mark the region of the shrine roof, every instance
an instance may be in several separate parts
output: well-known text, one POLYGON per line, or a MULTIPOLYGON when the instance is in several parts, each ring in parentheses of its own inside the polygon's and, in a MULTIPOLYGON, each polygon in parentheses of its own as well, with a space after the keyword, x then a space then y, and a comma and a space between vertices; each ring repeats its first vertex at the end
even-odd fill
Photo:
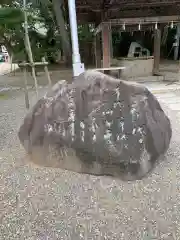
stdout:
POLYGON ((167 16, 175 15, 179 15, 180 9, 180 0, 76 0, 76 9, 78 22, 85 23, 94 23, 99 24, 103 20, 107 21, 107 20, 111 19, 141 17, 167 16))

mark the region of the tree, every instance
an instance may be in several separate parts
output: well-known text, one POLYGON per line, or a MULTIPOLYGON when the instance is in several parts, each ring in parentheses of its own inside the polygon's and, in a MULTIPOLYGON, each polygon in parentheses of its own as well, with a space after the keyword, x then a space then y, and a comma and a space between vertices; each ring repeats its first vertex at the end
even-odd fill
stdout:
MULTIPOLYGON (((63 0, 27 0, 27 5, 28 27, 29 36, 32 47, 32 51, 33 55, 35 61, 40 61, 41 57, 45 56, 48 60, 53 63, 57 59, 57 55, 59 55, 59 52, 63 52, 63 54, 66 58, 67 62, 71 63, 71 49, 70 34, 69 17, 68 12, 63 3, 63 0), (44 32, 39 30, 40 28, 44 29, 44 32)), ((13 53, 15 59, 21 60, 26 60, 27 56, 25 49, 24 40, 24 31, 23 24, 24 20, 22 0, 0 0, 1 5, 0 12, 0 38, 1 44, 4 43, 8 49, 9 53, 13 53)), ((84 50, 84 57, 87 55, 85 51, 88 50, 83 46, 86 46, 86 42, 90 43, 93 39, 93 26, 89 24, 84 25, 79 25, 78 28, 79 38, 80 44, 84 50)))
POLYGON ((21 10, 19 9, 14 8, 10 7, 6 7, 4 8, 0 8, 0 32, 1 40, 0 38, 1 43, 4 43, 7 48, 10 55, 12 55, 13 51, 13 44, 14 46, 17 42, 18 36, 19 38, 20 34, 22 39, 22 30, 23 14, 21 10))
MULTIPOLYGON (((10 55, 14 55, 16 59, 21 60, 27 60, 27 55, 25 50, 24 39, 24 26, 23 28, 24 20, 24 16, 21 3, 8 0, 8 6, 6 1, 4 6, 1 1, 0 16, 0 43, 6 46, 10 55)), ((33 9, 28 6, 28 24, 29 34, 33 51, 33 55, 35 56, 35 60, 41 60, 42 56, 46 55, 45 52, 47 51, 48 47, 46 43, 46 36, 42 34, 36 29, 35 25, 39 23, 44 23, 44 19, 38 13, 36 9, 33 9), (43 45, 43 48, 38 47, 43 45)))
POLYGON ((67 25, 68 25, 66 21, 65 20, 64 14, 63 1, 61 0, 29 0, 32 4, 34 7, 39 8, 42 15, 46 20, 46 15, 51 16, 51 17, 55 24, 57 30, 61 38, 61 41, 63 52, 67 59, 67 61, 69 61, 71 57, 71 49, 69 31, 68 33, 67 25), (48 13, 50 13, 51 10, 52 15, 48 13))

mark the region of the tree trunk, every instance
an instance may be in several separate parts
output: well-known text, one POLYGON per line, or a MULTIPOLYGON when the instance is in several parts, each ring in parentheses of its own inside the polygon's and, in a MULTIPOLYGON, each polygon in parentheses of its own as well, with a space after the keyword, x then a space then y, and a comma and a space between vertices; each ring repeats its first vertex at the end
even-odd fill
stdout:
POLYGON ((54 10, 58 27, 59 32, 61 36, 63 48, 63 51, 67 61, 71 61, 71 48, 69 36, 67 30, 65 26, 65 21, 63 15, 62 9, 61 8, 62 4, 62 0, 52 0, 54 10))

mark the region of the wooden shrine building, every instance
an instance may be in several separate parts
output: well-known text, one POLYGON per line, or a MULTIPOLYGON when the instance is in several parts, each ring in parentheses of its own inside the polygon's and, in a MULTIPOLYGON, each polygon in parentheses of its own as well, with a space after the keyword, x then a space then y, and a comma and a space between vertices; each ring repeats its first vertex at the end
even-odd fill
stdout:
POLYGON ((91 23, 95 24, 96 28, 95 36, 96 56, 96 66, 99 67, 110 67, 111 63, 111 28, 115 26, 119 27, 123 31, 137 31, 138 25, 140 31, 143 30, 143 31, 154 28, 154 73, 158 73, 159 69, 160 54, 161 34, 160 26, 164 24, 175 24, 180 22, 180 0, 114 0, 75 0, 76 7, 77 21, 81 23, 91 23), (100 49, 102 49, 102 66, 101 65, 101 60, 100 49), (99 37, 101 33, 102 44, 100 44, 99 37))

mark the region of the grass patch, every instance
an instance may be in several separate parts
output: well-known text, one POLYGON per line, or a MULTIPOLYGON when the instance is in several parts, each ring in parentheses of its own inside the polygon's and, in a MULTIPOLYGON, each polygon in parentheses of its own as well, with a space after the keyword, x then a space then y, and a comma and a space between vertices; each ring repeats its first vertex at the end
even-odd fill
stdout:
POLYGON ((10 97, 8 92, 3 92, 1 93, 0 94, 0 100, 5 100, 9 98, 10 97))

